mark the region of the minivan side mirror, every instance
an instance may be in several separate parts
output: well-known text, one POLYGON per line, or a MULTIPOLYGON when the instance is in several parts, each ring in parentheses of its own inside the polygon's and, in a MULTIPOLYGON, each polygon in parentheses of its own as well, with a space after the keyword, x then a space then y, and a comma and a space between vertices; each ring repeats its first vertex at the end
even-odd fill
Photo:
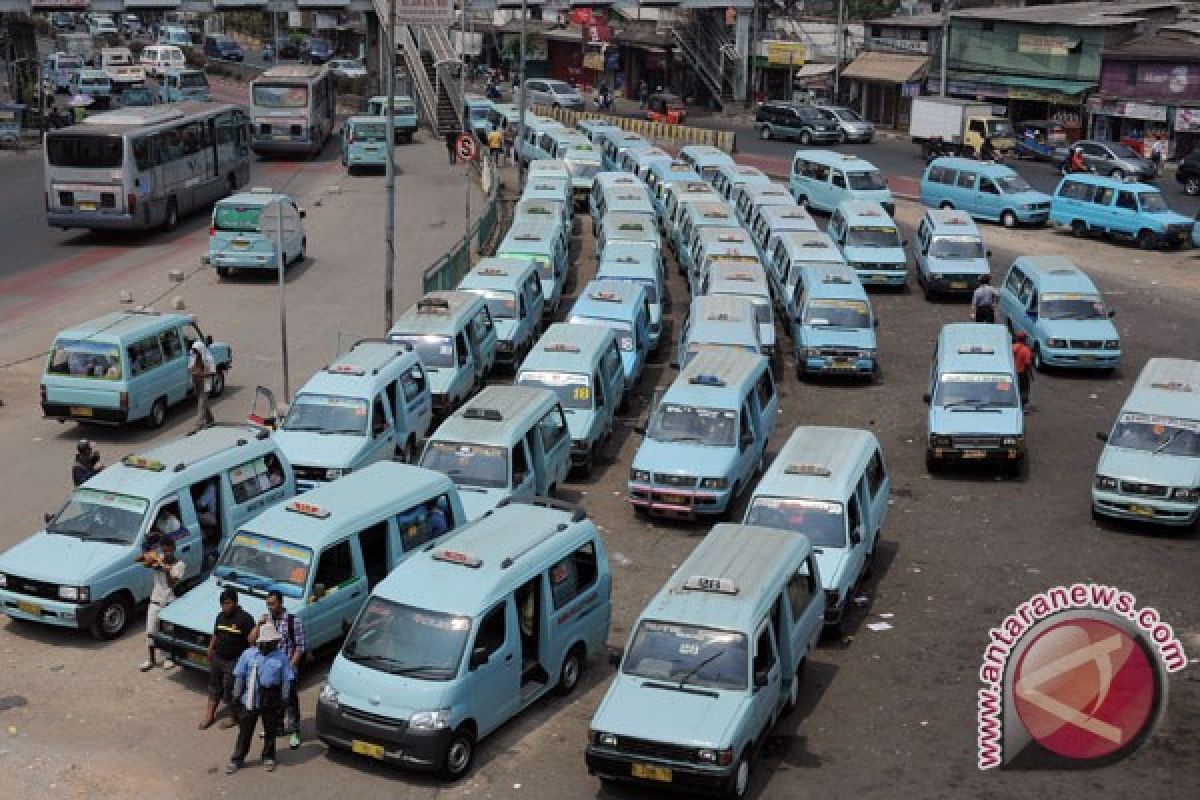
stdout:
POLYGON ((985 257, 987 258, 991 258, 992 256, 992 251, 989 249, 985 251, 985 257))
POLYGON ((880 324, 880 322, 878 318, 874 318, 873 321, 873 326, 874 328, 878 328, 880 324))
POLYGON ((54 520, 55 516, 53 513, 47 512, 43 514, 43 522, 48 525, 50 523, 54 520))
POLYGON ((489 659, 487 648, 482 646, 477 646, 472 650, 469 662, 469 670, 474 670, 487 663, 489 659))
POLYGON ((299 217, 303 219, 304 218, 306 218, 306 209, 298 209, 299 217))
POLYGON ((313 586, 313 596, 318 599, 324 597, 326 593, 326 588, 324 584, 320 583, 315 583, 313 586))
POLYGON ((1110 309, 1107 314, 1108 318, 1112 319, 1113 318, 1115 317, 1115 310, 1110 309))
POLYGON ((931 403, 931 394, 927 392, 928 393, 924 393, 922 398, 924 403, 928 405, 931 403))
POLYGON ((213 339, 211 335, 205 335, 205 344, 211 346, 213 343, 213 339))
POLYGON ((341 631, 343 636, 348 635, 351 629, 352 625, 350 619, 343 618, 341 622, 341 631))
POLYGON ((608 647, 608 660, 610 665, 614 667, 618 667, 623 659, 624 653, 624 647, 608 647))
POLYGON ((765 669, 755 671, 753 676, 755 689, 766 687, 769 682, 769 670, 765 669))
POLYGON ((670 368, 675 369, 680 369, 680 362, 677 360, 672 360, 669 364, 670 368))
POLYGON ((852 546, 856 546, 862 541, 862 537, 861 528, 856 528, 855 530, 851 531, 849 536, 852 546))
POLYGON ((1099 430, 1096 434, 1096 438, 1100 441, 1106 443, 1108 442, 1109 437, 1108 433, 1099 430))

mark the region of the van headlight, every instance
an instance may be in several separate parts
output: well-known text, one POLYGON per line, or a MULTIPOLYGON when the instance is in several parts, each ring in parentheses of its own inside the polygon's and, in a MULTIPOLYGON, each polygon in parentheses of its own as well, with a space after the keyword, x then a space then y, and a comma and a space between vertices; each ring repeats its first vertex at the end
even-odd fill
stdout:
POLYGON ((937 448, 948 448, 953 446, 953 442, 951 437, 947 435, 930 435, 930 446, 937 448))
POLYGON ((414 712, 409 721, 408 727, 413 730, 440 730, 450 727, 450 709, 446 708, 435 711, 414 712))
POLYGON ((700 488, 705 489, 716 489, 721 490, 729 487, 729 479, 722 477, 717 478, 703 478, 700 482, 700 488))
POLYGON ((1192 488, 1177 488, 1173 490, 1172 497, 1173 500, 1184 502, 1195 502, 1200 501, 1200 487, 1194 487, 1192 488))
POLYGON ((1002 445, 1006 447, 1017 447, 1023 445, 1023 436, 1008 436, 1002 438, 1002 445))
POLYGON ((4 573, 0 573, 0 588, 7 588, 7 577, 4 573))
POLYGON ((60 586, 58 589, 58 597, 63 600, 82 604, 90 602, 90 591, 88 587, 66 586, 60 586))
POLYGON ((1047 340, 1047 348, 1067 348, 1067 340, 1063 339, 1055 338, 1051 338, 1047 340))
POLYGON ((615 734, 599 731, 591 731, 591 737, 592 741, 595 745, 616 749, 618 746, 618 739, 615 734))
POLYGON ((1098 474, 1095 478, 1094 483, 1094 488, 1102 490, 1116 490, 1118 483, 1116 479, 1112 477, 1098 474))
POLYGON ((326 480, 331 481, 339 479, 351 471, 349 468, 330 468, 326 470, 326 480))
POLYGON ((630 480, 634 482, 650 482, 651 478, 650 471, 632 468, 630 470, 630 480))
POLYGON ((339 703, 339 693, 330 683, 325 683, 322 687, 319 696, 319 703, 337 707, 339 703))
POLYGON ((1104 345, 1104 349, 1114 350, 1119 349, 1120 345, 1119 340, 1105 340, 1104 345))

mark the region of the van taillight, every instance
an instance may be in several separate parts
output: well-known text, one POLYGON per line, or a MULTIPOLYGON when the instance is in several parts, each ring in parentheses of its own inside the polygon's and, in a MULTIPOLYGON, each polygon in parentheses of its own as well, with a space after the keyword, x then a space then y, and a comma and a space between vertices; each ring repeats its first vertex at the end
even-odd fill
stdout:
POLYGON ((135 193, 127 193, 127 210, 130 215, 135 214, 137 202, 135 193))
POLYGON ((119 396, 119 404, 120 410, 124 411, 128 411, 128 392, 121 392, 119 396))
POLYGON ((208 230, 208 234, 210 237, 214 235, 216 230, 216 228, 212 226, 210 226, 208 230))

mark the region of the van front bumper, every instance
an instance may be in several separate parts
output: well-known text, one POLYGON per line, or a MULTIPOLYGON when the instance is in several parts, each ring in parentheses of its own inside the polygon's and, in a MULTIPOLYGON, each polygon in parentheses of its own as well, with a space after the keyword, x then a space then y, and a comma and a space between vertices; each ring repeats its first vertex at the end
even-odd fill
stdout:
POLYGON ((162 650, 180 665, 198 670, 207 671, 210 665, 207 653, 209 634, 168 623, 161 623, 159 631, 152 635, 156 647, 162 650))
POLYGON ((236 251, 219 251, 210 253, 208 257, 208 265, 215 268, 260 269, 278 271, 277 256, 273 253, 266 254, 236 251))
POLYGON ((115 230, 133 230, 148 227, 148 223, 141 214, 131 214, 120 212, 99 210, 92 212, 73 210, 69 213, 47 210, 46 215, 48 225, 52 227, 115 230))
POLYGON ((924 284, 929 290, 944 293, 972 293, 978 286, 982 274, 925 273, 924 284))
POLYGON ((731 490, 701 490, 672 487, 658 487, 650 484, 630 482, 628 487, 629 501, 635 508, 642 509, 652 514, 681 519, 692 519, 702 515, 720 514, 725 511, 731 501, 731 490))
MULTIPOLYGON (((12 618, 74 629, 89 628, 98 615, 102 601, 84 605, 15 592, 10 589, 0 589, 0 611, 12 618)), ((9 582, 20 581, 19 577, 9 576, 9 582)))
POLYGON ((678 762, 628 755, 589 744, 585 752, 585 759, 589 774, 606 779, 615 780, 677 791, 710 795, 721 795, 726 793, 735 777, 736 765, 720 767, 695 764, 682 764, 678 762), (634 764, 656 767, 669 771, 669 781, 661 781, 632 776, 634 764))
POLYGON ((1092 508, 1095 513, 1119 519, 1170 526, 1184 527, 1195 524, 1200 520, 1200 506, 1194 504, 1147 497, 1128 495, 1092 488, 1092 508))
POLYGON ((436 770, 441 768, 454 729, 449 728, 427 731, 415 731, 408 729, 407 720, 398 720, 340 705, 323 702, 317 702, 316 727, 318 738, 328 746, 361 754, 388 764, 420 770, 436 770))
POLYGON ((929 447, 927 451, 933 460, 948 463, 1019 463, 1025 454, 1024 445, 1008 447, 980 447, 976 448, 962 447, 929 447))
POLYGON ((905 286, 907 279, 907 268, 880 267, 874 268, 857 265, 852 265, 864 287, 873 286, 905 286))
POLYGON ((1040 351, 1042 362, 1047 365, 1059 367, 1073 367, 1089 369, 1110 369, 1118 367, 1121 361, 1121 350, 1085 349, 1053 349, 1041 346, 1040 351))
POLYGON ((807 374, 850 375, 874 375, 877 368, 877 360, 873 357, 854 356, 848 357, 816 356, 796 357, 802 370, 807 374))
POLYGON ((83 405, 79 406, 55 403, 42 403, 43 414, 45 418, 63 421, 70 420, 116 425, 125 423, 129 420, 128 411, 115 408, 103 408, 83 405))

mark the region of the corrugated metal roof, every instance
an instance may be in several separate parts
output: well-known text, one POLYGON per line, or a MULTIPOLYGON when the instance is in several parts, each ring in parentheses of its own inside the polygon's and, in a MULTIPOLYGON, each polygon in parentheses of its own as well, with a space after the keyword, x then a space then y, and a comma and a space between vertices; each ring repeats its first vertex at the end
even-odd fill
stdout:
POLYGON ((929 65, 929 57, 903 54, 870 51, 860 54, 842 73, 842 78, 847 79, 899 84, 917 81, 924 77, 929 65))
POLYGON ((1019 7, 1008 6, 986 7, 959 10, 951 12, 952 18, 984 19, 1022 23, 1051 24, 1084 27, 1107 27, 1132 24, 1143 20, 1137 14, 1178 9, 1183 5, 1177 2, 1157 2, 1123 3, 1108 0, 1104 2, 1088 2, 1019 7))

